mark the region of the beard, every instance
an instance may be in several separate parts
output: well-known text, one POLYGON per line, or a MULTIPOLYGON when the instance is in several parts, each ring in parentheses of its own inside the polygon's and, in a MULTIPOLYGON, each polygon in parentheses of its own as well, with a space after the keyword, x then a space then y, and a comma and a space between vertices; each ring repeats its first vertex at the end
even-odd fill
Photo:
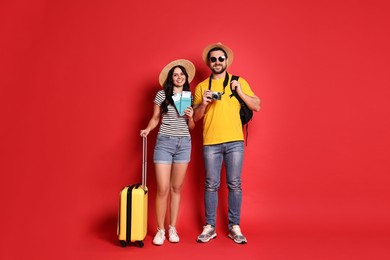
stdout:
POLYGON ((215 65, 211 67, 212 72, 215 74, 221 74, 225 72, 227 67, 228 66, 219 65, 215 65))

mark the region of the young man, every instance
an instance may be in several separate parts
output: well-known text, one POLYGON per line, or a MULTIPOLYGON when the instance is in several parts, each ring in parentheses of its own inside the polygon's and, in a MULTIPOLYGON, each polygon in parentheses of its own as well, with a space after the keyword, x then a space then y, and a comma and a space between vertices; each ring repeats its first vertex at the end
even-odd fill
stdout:
POLYGON ((232 64, 233 58, 233 53, 229 47, 220 43, 208 45, 203 51, 202 58, 211 71, 211 76, 198 84, 195 90, 194 109, 194 120, 197 121, 203 117, 203 155, 206 174, 205 183, 205 211, 206 223, 201 234, 197 238, 197 242, 207 242, 216 237, 216 213, 218 201, 218 191, 220 184, 220 178, 222 163, 224 161, 226 172, 226 180, 228 187, 228 203, 229 237, 237 243, 242 244, 248 243, 245 237, 242 233, 239 226, 240 222, 242 197, 241 184, 242 165, 244 153, 244 135, 242 129, 242 125, 239 114, 240 107, 240 103, 232 94, 231 89, 236 90, 238 94, 251 110, 256 111, 260 111, 260 99, 254 94, 246 80, 241 77, 237 80, 230 81, 232 76, 225 70, 232 64))

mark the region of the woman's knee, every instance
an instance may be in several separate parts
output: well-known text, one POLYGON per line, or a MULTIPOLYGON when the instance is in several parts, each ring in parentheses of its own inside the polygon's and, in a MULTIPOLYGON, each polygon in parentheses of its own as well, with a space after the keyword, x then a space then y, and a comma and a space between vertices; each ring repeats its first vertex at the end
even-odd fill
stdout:
POLYGON ((167 197, 169 193, 169 187, 165 187, 161 188, 161 187, 157 189, 157 196, 162 197, 167 197))
POLYGON ((180 194, 182 189, 182 185, 172 185, 171 190, 172 193, 176 194, 180 194))

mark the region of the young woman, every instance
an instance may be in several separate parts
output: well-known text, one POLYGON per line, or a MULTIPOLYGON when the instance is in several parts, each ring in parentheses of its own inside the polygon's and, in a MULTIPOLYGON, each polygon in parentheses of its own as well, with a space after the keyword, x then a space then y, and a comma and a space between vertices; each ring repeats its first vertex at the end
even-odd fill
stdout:
POLYGON ((158 245, 163 245, 165 238, 165 229, 164 225, 166 212, 168 207, 168 196, 170 199, 170 222, 168 234, 170 242, 176 243, 180 240, 176 230, 176 226, 180 202, 180 195, 191 153, 191 141, 190 130, 194 128, 195 124, 193 118, 193 110, 190 105, 184 110, 184 114, 180 116, 180 109, 175 105, 175 101, 180 101, 182 94, 190 90, 190 83, 194 77, 195 73, 195 67, 189 60, 179 59, 171 62, 160 72, 159 81, 164 90, 158 91, 154 100, 154 105, 153 114, 146 128, 140 131, 141 136, 146 136, 160 123, 160 118, 162 119, 156 141, 154 152, 154 160, 157 186, 156 201, 157 234, 154 236, 153 244, 158 245))

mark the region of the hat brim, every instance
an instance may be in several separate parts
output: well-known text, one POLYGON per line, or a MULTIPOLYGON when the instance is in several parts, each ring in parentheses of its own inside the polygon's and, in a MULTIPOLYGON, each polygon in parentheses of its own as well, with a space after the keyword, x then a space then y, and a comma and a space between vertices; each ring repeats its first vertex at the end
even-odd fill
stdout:
POLYGON ((164 67, 160 73, 159 78, 159 82, 161 86, 163 86, 169 72, 171 68, 172 68, 179 65, 184 67, 188 75, 188 82, 190 83, 193 79, 195 75, 195 67, 193 63, 188 60, 184 59, 178 59, 171 62, 164 67))
POLYGON ((203 60, 207 66, 209 63, 207 56, 210 50, 217 47, 222 49, 226 52, 227 58, 227 67, 228 67, 232 64, 234 57, 233 51, 227 46, 219 42, 218 43, 212 44, 204 48, 202 55, 203 60))

